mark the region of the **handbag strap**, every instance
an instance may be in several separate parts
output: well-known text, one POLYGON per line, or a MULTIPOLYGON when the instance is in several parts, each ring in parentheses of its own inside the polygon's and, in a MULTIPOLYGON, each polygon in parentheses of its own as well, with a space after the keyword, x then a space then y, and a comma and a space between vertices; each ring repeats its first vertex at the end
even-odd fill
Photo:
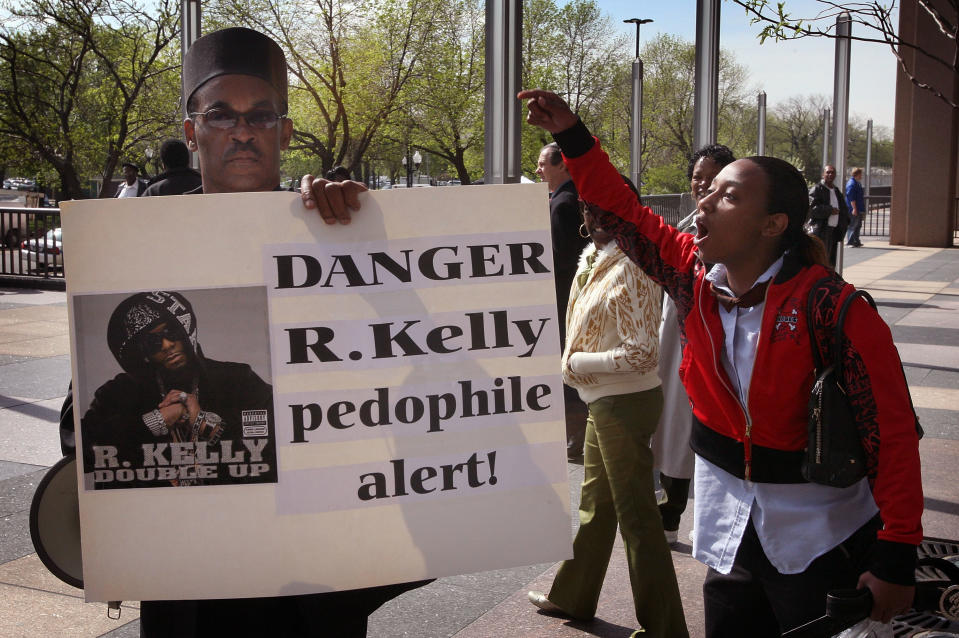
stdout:
POLYGON ((846 314, 849 308, 858 296, 863 298, 871 305, 874 310, 878 312, 877 305, 869 293, 864 290, 856 289, 843 301, 839 311, 834 331, 832 346, 832 355, 837 381, 842 385, 842 347, 843 327, 846 314))
MULTIPOLYGON (((869 293, 864 290, 857 289, 845 298, 839 309, 833 332, 832 340, 829 346, 829 351, 832 357, 832 363, 836 370, 837 378, 841 379, 842 347, 841 342, 843 334, 843 327, 846 314, 853 301, 858 297, 862 297, 871 305, 873 309, 877 311, 877 305, 869 293)), ((810 335, 810 344, 812 356, 817 377, 824 370, 825 365, 818 347, 814 329, 813 316, 814 318, 813 307, 818 297, 818 291, 825 288, 824 283, 834 280, 834 276, 826 276, 815 282, 811 288, 807 298, 806 315, 808 328, 810 335)))
POLYGON ((820 375, 824 367, 817 343, 816 335, 813 326, 813 306, 817 297, 817 291, 822 288, 824 283, 833 279, 830 275, 822 278, 814 283, 807 296, 806 315, 807 328, 809 333, 809 340, 816 378, 820 375))

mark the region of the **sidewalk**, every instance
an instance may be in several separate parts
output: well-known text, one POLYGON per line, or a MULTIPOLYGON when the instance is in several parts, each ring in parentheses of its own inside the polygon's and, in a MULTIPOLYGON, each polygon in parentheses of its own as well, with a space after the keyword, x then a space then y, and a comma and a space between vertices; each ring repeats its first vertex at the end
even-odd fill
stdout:
MULTIPOLYGON (((135 637, 139 632, 136 603, 125 605, 120 621, 108 619, 104 604, 83 604, 81 591, 61 583, 42 566, 33 551, 27 526, 31 496, 45 469, 60 458, 56 421, 70 375, 66 298, 63 292, 0 289, 0 593, 6 602, 0 610, 0 636, 135 637)), ((926 536, 959 539, 959 489, 955 480, 959 441, 959 250, 890 247, 884 241, 868 240, 863 249, 846 249, 844 277, 873 295, 896 340, 926 436, 921 443, 926 509, 923 520, 926 536)), ((445 578, 395 599, 371 616, 368 635, 375 638, 399 637, 522 638, 577 636, 626 637, 636 628, 623 549, 617 541, 595 621, 588 623, 570 622, 538 613, 525 599, 528 589, 548 590, 556 565, 546 564, 445 578)), ((680 530, 681 543, 673 553, 691 636, 703 636, 701 586, 705 568, 691 558, 687 538, 692 516, 686 515, 680 530)), ((569 471, 574 511, 577 505, 583 466, 570 464, 569 471)))

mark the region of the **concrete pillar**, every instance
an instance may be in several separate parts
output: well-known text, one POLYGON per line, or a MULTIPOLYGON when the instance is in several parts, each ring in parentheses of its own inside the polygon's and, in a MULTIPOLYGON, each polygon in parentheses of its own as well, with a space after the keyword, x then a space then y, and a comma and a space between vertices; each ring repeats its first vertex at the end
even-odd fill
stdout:
MULTIPOLYGON (((930 92, 919 88, 900 70, 897 75, 894 145, 894 173, 890 222, 890 243, 896 245, 939 247, 953 246, 953 229, 959 172, 959 109, 953 109, 930 92)), ((899 8, 899 33, 903 40, 914 42, 948 60, 955 54, 955 44, 943 36, 930 16, 914 2, 903 2, 899 8)), ((902 47, 900 51, 906 66, 919 80, 934 86, 954 101, 959 101, 959 75, 926 59, 908 47, 902 47)), ((945 12, 949 11, 946 0, 932 0, 931 4, 945 12)))

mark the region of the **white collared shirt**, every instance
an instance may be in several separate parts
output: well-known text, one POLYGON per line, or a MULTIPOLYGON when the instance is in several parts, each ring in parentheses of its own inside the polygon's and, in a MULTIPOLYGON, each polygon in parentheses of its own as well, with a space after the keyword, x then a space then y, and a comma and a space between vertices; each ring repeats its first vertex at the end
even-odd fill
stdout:
MULTIPOLYGON (((830 206, 835 210, 839 210, 839 202, 836 193, 835 188, 828 186, 823 181, 823 184, 828 190, 830 198, 830 206)), ((831 213, 827 221, 827 225, 830 227, 838 227, 839 213, 831 213)))
MULTIPOLYGON (((801 573, 814 560, 839 544, 879 512, 865 478, 849 488, 834 488, 811 483, 789 484, 758 483, 737 478, 697 455, 694 484, 694 557, 721 573, 729 574, 750 516, 767 557, 775 568, 783 574, 801 573)), ((749 386, 760 335, 764 301, 750 308, 733 307, 730 311, 718 306, 724 333, 722 363, 743 406, 748 405, 749 386)), ((735 296, 728 287, 725 267, 718 263, 705 277, 721 290, 735 296)), ((757 279, 758 283, 774 278, 784 263, 781 257, 757 279)), ((784 387, 783 391, 801 391, 784 387)), ((807 397, 795 397, 805 402, 807 397)))
POLYGON ((117 198, 126 198, 137 197, 138 186, 138 182, 136 181, 132 184, 128 184, 124 183, 120 192, 117 196, 117 198))

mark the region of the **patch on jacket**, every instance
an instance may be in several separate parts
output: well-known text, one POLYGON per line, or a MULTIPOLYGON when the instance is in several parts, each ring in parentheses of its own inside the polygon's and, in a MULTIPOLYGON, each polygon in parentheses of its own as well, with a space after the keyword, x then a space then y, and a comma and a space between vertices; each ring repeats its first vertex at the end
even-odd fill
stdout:
POLYGON ((777 311, 776 316, 773 333, 771 339, 772 342, 777 342, 789 339, 796 343, 800 343, 800 333, 799 322, 801 314, 799 299, 790 296, 777 311))

